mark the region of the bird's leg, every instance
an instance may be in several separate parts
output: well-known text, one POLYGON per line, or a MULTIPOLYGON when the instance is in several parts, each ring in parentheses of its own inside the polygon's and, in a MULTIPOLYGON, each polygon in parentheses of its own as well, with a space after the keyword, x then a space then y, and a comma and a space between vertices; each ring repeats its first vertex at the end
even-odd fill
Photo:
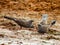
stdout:
POLYGON ((22 26, 19 28, 22 29, 22 26))

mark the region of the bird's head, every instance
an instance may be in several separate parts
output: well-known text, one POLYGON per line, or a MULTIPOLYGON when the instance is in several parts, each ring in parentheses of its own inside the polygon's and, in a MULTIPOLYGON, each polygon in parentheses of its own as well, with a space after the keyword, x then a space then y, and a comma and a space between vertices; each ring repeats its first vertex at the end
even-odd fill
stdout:
POLYGON ((30 20, 30 22, 35 22, 32 20, 30 20))
POLYGON ((31 24, 33 23, 31 22, 35 22, 33 20, 29 20, 28 23, 31 24))
POLYGON ((48 18, 48 14, 42 14, 42 20, 47 20, 48 18))

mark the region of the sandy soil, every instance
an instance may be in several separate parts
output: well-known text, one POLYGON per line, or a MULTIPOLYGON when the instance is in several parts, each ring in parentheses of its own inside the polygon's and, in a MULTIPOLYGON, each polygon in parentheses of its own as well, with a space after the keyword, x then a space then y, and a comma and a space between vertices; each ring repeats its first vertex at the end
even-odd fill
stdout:
POLYGON ((59 22, 60 18, 60 0, 1 0, 0 3, 0 28, 3 28, 1 29, 0 30, 1 35, 0 33, 1 38, 0 36, 1 41, 0 39, 1 44, 0 42, 0 44, 3 45, 58 45, 56 44, 60 45, 59 41, 60 43, 60 20, 59 22), (5 19, 2 17, 5 15, 16 18, 20 19, 18 18, 23 18, 27 20, 28 18, 28 20, 33 19, 34 21, 34 23, 32 23, 36 26, 34 27, 37 27, 37 24, 40 22, 41 18, 41 14, 48 14, 49 18, 48 16, 48 22, 49 24, 51 20, 55 19, 57 21, 55 25, 51 28, 53 28, 53 31, 52 32, 48 32, 48 34, 46 34, 42 35, 37 32, 37 29, 33 28, 35 29, 30 29, 30 30, 26 28, 22 28, 21 30, 20 26, 19 26, 13 21, 5 19))

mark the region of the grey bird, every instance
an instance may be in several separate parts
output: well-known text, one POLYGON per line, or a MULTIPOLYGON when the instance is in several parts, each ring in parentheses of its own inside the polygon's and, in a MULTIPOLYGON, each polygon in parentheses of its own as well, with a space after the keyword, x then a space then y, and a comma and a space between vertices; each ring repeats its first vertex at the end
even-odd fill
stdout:
POLYGON ((46 16, 48 15, 43 15, 42 18, 42 20, 40 24, 38 24, 38 28, 37 28, 39 33, 43 33, 42 34, 49 32, 47 31, 51 29, 49 28, 52 27, 56 22, 56 20, 52 20, 50 24, 47 24, 46 21, 48 17, 46 16))
POLYGON ((22 27, 29 28, 34 28, 33 24, 31 23, 35 21, 31 20, 28 21, 24 19, 20 19, 14 18, 8 16, 4 16, 4 18, 11 20, 12 20, 20 26, 22 27))
POLYGON ((46 25, 38 24, 38 32, 44 34, 45 32, 46 34, 49 29, 50 31, 50 27, 52 27, 56 22, 56 20, 52 20, 50 24, 48 25, 47 23, 46 25))
POLYGON ((47 29, 48 29, 46 25, 44 25, 38 24, 38 32, 42 34, 47 33, 47 29))

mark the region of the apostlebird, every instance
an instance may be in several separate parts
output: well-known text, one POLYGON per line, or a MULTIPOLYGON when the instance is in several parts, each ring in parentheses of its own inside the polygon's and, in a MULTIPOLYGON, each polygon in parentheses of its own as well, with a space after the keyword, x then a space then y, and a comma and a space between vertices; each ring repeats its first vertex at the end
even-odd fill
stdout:
POLYGON ((20 26, 22 27, 29 28, 33 28, 34 27, 32 23, 33 21, 34 20, 30 20, 28 21, 24 19, 19 19, 6 16, 3 17, 10 20, 12 20, 20 26))
POLYGON ((49 24, 41 25, 43 24, 38 24, 38 32, 43 34, 48 32, 50 30, 50 26, 51 27, 57 22, 55 20, 51 20, 53 21, 48 25, 49 24))
POLYGON ((38 28, 37 28, 39 33, 43 33, 41 34, 47 33, 51 26, 52 27, 56 22, 56 20, 52 20, 50 24, 46 24, 46 21, 48 17, 47 15, 44 16, 43 14, 42 20, 40 24, 38 24, 38 28))

